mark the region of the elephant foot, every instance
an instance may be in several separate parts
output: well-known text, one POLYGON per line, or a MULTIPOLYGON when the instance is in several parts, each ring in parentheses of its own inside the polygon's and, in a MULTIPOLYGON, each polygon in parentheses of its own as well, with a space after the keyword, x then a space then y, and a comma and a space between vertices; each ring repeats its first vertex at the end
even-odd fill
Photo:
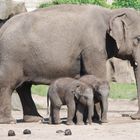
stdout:
POLYGON ((77 122, 76 125, 84 125, 84 122, 77 122))
POLYGON ((42 122, 43 121, 43 117, 39 116, 34 116, 28 115, 24 115, 23 120, 25 122, 42 122))
POLYGON ((74 125, 74 122, 72 121, 67 121, 67 123, 65 124, 70 125, 74 125))
POLYGON ((1 118, 0 120, 0 124, 16 124, 16 120, 15 119, 11 117, 12 118, 1 118))
POLYGON ((56 121, 51 124, 57 124, 55 125, 61 124, 61 121, 56 121))
POLYGON ((136 120, 140 120, 140 112, 136 113, 130 116, 132 118, 130 119, 136 120))
POLYGON ((108 120, 107 119, 103 119, 102 118, 101 123, 108 123, 108 120))

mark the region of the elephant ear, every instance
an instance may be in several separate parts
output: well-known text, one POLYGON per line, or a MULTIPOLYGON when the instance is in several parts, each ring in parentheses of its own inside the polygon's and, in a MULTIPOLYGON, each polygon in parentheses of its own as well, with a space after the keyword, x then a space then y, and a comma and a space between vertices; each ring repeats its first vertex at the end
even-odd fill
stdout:
POLYGON ((74 96, 77 98, 75 99, 79 99, 82 94, 81 91, 81 85, 77 84, 76 83, 74 90, 73 89, 74 96))
POLYGON ((126 33, 126 29, 127 27, 126 20, 127 16, 126 13, 120 13, 116 15, 111 18, 109 24, 109 33, 111 37, 115 40, 119 51, 120 47, 124 47, 124 43, 127 37, 126 33))

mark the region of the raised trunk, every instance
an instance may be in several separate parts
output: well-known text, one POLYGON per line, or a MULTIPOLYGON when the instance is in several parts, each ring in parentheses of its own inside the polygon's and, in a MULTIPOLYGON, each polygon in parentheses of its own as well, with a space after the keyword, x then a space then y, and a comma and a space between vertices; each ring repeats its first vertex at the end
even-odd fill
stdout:
POLYGON ((134 119, 140 119, 140 58, 139 53, 140 55, 140 48, 139 50, 140 45, 139 48, 138 46, 134 52, 133 58, 134 59, 130 60, 131 64, 133 67, 136 81, 137 91, 138 105, 138 112, 135 114, 131 115, 131 118, 134 119))

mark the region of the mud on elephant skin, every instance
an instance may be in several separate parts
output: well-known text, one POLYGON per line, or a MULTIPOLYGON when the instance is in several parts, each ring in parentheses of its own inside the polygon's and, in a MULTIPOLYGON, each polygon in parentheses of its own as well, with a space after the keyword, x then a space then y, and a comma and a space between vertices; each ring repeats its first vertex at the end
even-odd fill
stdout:
POLYGON ((49 84, 54 80, 60 77, 75 77, 87 74, 92 74, 106 81, 106 60, 114 56, 123 59, 128 59, 131 63, 134 69, 137 84, 138 94, 138 105, 139 109, 138 113, 132 116, 134 118, 139 118, 140 110, 140 59, 139 55, 140 43, 140 17, 137 11, 125 8, 112 10, 92 5, 60 5, 58 6, 53 6, 45 9, 41 9, 31 12, 27 12, 14 17, 9 20, 1 27, 0 34, 0 123, 4 123, 11 119, 11 95, 14 89, 18 89, 23 108, 23 112, 24 116, 39 116, 33 100, 31 96, 31 88, 32 84, 49 84))
POLYGON ((61 106, 63 105, 67 105, 68 110, 67 123, 69 125, 73 124, 73 119, 75 115, 76 109, 76 102, 78 102, 77 104, 81 103, 83 106, 87 106, 89 111, 88 114, 89 121, 91 124, 93 113, 93 95, 92 90, 89 86, 84 83, 79 81, 72 78, 60 78, 56 80, 50 85, 48 92, 47 97, 48 108, 49 106, 49 98, 51 103, 50 108, 50 115, 49 119, 50 123, 57 124, 61 123, 60 122, 60 118, 59 114, 61 106))

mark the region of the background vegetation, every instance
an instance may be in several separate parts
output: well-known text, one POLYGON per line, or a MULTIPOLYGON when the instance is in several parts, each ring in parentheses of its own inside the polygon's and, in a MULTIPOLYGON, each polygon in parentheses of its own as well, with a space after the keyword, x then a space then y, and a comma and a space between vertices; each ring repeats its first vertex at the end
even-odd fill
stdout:
POLYGON ((94 4, 109 8, 118 8, 125 7, 129 7, 133 8, 138 9, 140 10, 140 0, 113 0, 115 1, 111 4, 113 5, 107 4, 106 0, 53 0, 52 2, 44 3, 43 3, 38 7, 42 8, 54 5, 63 4, 94 4))
MULTIPOLYGON (((136 98, 136 85, 134 84, 129 84, 115 83, 111 83, 110 86, 110 98, 117 99, 131 99, 136 98)), ((32 87, 32 91, 33 93, 41 96, 45 96, 47 95, 48 87, 49 86, 44 85, 40 85, 38 86, 34 86, 32 87)))

